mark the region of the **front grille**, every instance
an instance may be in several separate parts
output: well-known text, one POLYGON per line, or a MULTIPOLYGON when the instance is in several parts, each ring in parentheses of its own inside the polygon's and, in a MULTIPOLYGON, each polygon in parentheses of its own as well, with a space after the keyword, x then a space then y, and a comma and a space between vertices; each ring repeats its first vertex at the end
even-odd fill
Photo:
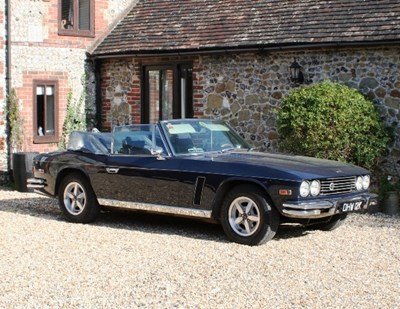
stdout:
POLYGON ((356 191, 355 185, 356 179, 355 175, 351 177, 329 178, 320 181, 321 185, 321 195, 331 195, 348 193, 356 191))

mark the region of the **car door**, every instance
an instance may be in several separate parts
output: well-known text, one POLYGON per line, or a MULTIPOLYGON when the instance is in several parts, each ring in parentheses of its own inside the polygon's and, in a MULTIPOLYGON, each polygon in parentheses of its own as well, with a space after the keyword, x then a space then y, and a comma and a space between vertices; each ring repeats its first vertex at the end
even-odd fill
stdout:
POLYGON ((166 147, 161 138, 154 125, 138 125, 125 132, 118 132, 114 134, 113 151, 108 157, 107 162, 103 169, 91 177, 92 184, 96 194, 100 202, 107 203, 125 202, 184 207, 192 207, 194 184, 196 180, 190 181, 180 169, 179 159, 167 155, 166 147), (159 150, 163 149, 163 155, 157 155, 150 153, 152 148, 158 147, 159 150))

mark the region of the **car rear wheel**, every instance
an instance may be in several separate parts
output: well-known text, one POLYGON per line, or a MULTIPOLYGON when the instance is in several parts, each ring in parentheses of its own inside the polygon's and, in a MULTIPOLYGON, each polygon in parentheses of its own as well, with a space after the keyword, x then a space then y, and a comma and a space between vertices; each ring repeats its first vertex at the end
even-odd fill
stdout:
POLYGON ((100 207, 98 204, 92 189, 87 180, 82 176, 78 174, 69 174, 62 180, 59 191, 59 202, 60 208, 69 221, 79 223, 87 223, 95 220, 100 212, 100 207))
POLYGON ((273 238, 279 226, 279 215, 276 209, 268 203, 264 193, 259 189, 250 185, 241 185, 232 189, 228 194, 222 206, 221 212, 221 224, 227 236, 230 240, 241 244, 250 245, 259 245, 264 243, 273 238))

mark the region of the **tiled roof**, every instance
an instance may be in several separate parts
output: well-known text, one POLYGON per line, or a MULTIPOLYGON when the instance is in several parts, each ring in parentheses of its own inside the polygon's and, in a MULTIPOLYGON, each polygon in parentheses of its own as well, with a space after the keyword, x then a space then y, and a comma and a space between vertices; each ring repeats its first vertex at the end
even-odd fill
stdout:
POLYGON ((394 41, 400 42, 400 0, 246 0, 140 0, 131 11, 98 46, 94 51, 94 55, 118 54, 125 53, 180 52, 218 49, 267 48, 307 44, 331 44, 394 41))

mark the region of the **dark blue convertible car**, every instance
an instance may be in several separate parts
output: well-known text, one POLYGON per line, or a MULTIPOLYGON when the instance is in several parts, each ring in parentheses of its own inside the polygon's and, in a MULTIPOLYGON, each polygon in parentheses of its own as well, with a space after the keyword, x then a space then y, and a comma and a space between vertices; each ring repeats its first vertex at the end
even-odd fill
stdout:
POLYGON ((280 223, 298 223, 329 231, 339 226, 349 212, 364 210, 376 202, 376 196, 369 193, 370 177, 368 170, 352 165, 338 162, 305 157, 256 152, 224 122, 205 119, 164 120, 152 125, 135 125, 115 127, 112 133, 73 132, 70 137, 67 151, 39 154, 34 160, 34 178, 27 180, 30 187, 51 196, 58 196, 60 207, 69 221, 84 223, 94 221, 104 207, 114 207, 200 218, 220 222, 228 238, 234 242, 250 245, 261 244, 273 238, 280 223))

